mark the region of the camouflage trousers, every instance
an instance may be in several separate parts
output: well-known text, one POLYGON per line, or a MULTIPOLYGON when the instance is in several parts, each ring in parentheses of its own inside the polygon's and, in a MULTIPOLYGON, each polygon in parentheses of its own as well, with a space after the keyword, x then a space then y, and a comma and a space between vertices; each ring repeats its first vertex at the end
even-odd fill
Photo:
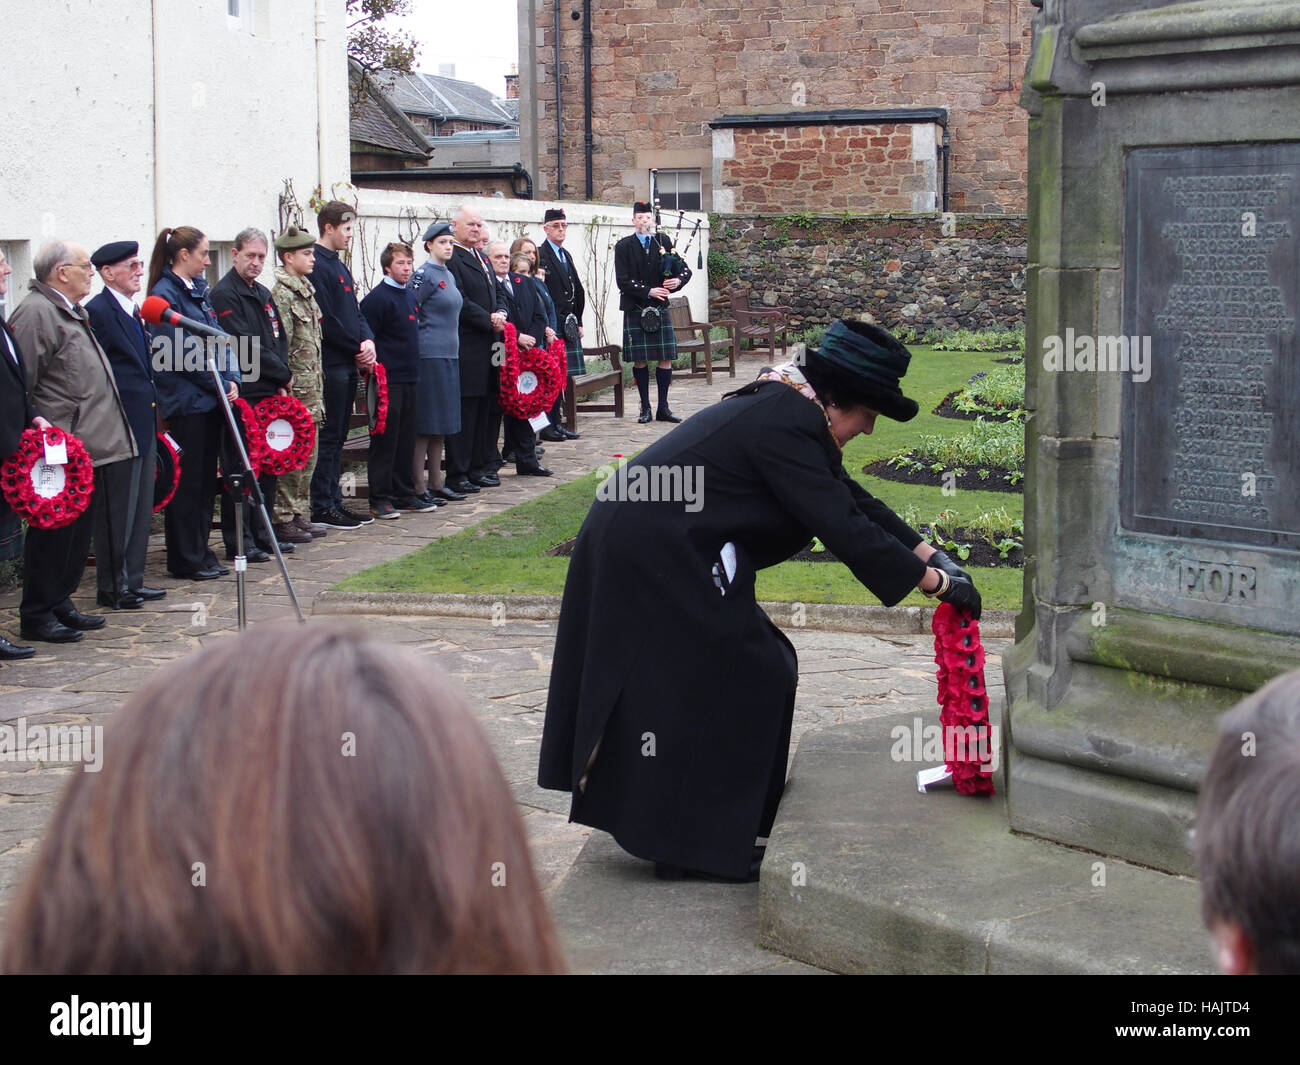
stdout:
POLYGON ((272 519, 275 524, 288 524, 299 514, 310 520, 310 483, 316 464, 318 443, 323 420, 318 413, 315 422, 316 436, 307 462, 301 470, 278 476, 275 505, 273 509, 272 519))

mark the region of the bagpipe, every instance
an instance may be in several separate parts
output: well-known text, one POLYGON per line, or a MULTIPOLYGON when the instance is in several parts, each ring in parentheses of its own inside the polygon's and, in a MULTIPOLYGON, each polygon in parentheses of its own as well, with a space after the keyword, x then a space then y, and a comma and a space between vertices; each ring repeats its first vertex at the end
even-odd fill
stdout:
MULTIPOLYGON (((675 279, 680 282, 677 291, 685 287, 693 275, 685 257, 689 251, 703 219, 697 219, 683 250, 679 253, 675 250, 684 220, 684 210, 680 210, 675 233, 675 240, 661 241, 660 227, 662 223, 660 199, 656 193, 653 199, 654 227, 652 239, 662 249, 661 258, 662 277, 664 281, 675 279)), ((644 332, 653 334, 658 331, 662 324, 663 313, 660 307, 649 305, 641 310, 641 327, 644 332)), ((702 247, 697 253, 697 268, 703 268, 702 247)))

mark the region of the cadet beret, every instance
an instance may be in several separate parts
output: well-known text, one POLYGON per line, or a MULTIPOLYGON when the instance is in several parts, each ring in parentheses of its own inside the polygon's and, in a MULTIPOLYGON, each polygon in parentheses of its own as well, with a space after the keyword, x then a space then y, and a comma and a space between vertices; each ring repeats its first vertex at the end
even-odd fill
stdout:
POLYGON ((282 235, 275 240, 274 247, 277 252, 297 250, 312 246, 316 243, 316 238, 309 232, 295 226, 290 226, 282 235))
POLYGON ((543 220, 544 224, 553 221, 562 220, 566 220, 565 211, 561 208, 550 208, 545 211, 543 220))
POLYGON ((109 265, 113 265, 136 255, 139 249, 139 244, 135 241, 117 241, 105 244, 95 251, 90 258, 92 265, 97 269, 109 265))
POLYGON ((633 214, 646 213, 653 213, 653 207, 651 203, 638 201, 633 204, 633 214))
POLYGON ((421 239, 425 242, 431 241, 442 235, 447 235, 452 233, 452 227, 449 222, 441 221, 433 221, 426 229, 421 239))

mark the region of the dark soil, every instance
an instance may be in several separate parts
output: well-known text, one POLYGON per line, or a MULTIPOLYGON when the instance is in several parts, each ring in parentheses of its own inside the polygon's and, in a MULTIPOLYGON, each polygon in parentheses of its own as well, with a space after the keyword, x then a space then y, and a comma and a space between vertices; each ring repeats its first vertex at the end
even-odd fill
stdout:
POLYGON ((996 422, 1004 422, 1010 420, 1011 416, 1010 411, 999 411, 992 408, 976 412, 965 412, 957 410, 953 403, 962 390, 957 390, 947 395, 940 405, 933 409, 931 413, 944 417, 972 421, 982 417, 987 421, 996 422))
MULTIPOLYGON (((882 459, 862 467, 862 473, 901 483, 942 487, 944 483, 943 472, 934 473, 927 467, 920 470, 890 466, 888 459, 882 459)), ((1023 490, 1023 479, 1014 486, 1003 478, 1013 471, 999 467, 990 467, 988 479, 982 479, 976 469, 968 469, 964 475, 955 478, 955 487, 962 489, 994 491, 1020 494, 1023 490)), ((917 454, 914 450, 909 457, 916 458, 917 454)))
MULTIPOLYGON (((1008 552, 1007 558, 1001 558, 996 548, 970 534, 964 526, 953 530, 947 530, 951 538, 958 543, 963 543, 970 547, 969 558, 962 560, 956 556, 955 550, 948 553, 958 565, 964 568, 969 566, 1022 568, 1024 561, 1023 549, 1015 548, 1008 552)), ((807 546, 790 558, 795 561, 834 562, 839 560, 828 550, 813 552, 807 546)))
POLYGON ((1009 356, 993 360, 998 364, 1008 365, 1011 364, 1023 363, 1024 359, 1023 355, 1019 356, 1009 356))

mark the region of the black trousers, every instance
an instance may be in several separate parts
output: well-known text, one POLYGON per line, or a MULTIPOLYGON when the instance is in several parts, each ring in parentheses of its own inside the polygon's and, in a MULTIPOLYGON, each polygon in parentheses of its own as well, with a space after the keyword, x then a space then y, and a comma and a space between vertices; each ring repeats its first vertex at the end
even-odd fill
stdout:
POLYGON ((95 469, 93 540, 96 559, 96 580, 98 593, 115 597, 127 590, 126 566, 129 537, 135 522, 134 508, 138 501, 139 458, 109 463, 95 469))
MULTIPOLYGON (((258 513, 249 499, 245 498, 240 507, 244 528, 245 551, 251 545, 269 553, 273 553, 271 542, 258 513)), ((234 518, 237 504, 223 482, 219 489, 220 505, 220 525, 223 543, 228 554, 236 550, 236 536, 234 518)), ((223 476, 227 469, 232 470, 242 464, 233 445, 223 418, 220 451, 220 465, 223 476)), ((258 479, 258 485, 267 507, 268 516, 274 521, 272 510, 275 501, 276 475, 263 473, 258 479)), ((246 452, 248 448, 247 434, 241 420, 237 420, 246 452)))
POLYGON ((126 589, 133 590, 142 587, 153 513, 154 491, 156 476, 156 453, 158 442, 157 435, 150 435, 141 447, 141 456, 132 463, 133 490, 128 508, 128 525, 126 545, 125 569, 126 589))
POLYGON ((446 465, 447 481, 451 482, 468 477, 480 477, 488 472, 495 472, 495 464, 489 471, 487 467, 489 452, 489 433, 494 433, 495 425, 491 415, 491 405, 495 398, 490 395, 461 397, 461 429, 459 433, 449 435, 446 440, 446 465))
POLYGON ((508 452, 513 452, 516 470, 537 466, 537 460, 535 452, 536 440, 535 432, 528 421, 507 415, 504 418, 505 447, 508 452))
POLYGON ((415 495, 412 480, 412 457, 415 445, 416 382, 388 383, 388 409, 385 433, 371 437, 368 464, 368 480, 371 504, 382 501, 391 502, 408 500, 415 495))
POLYGON ((100 470, 95 470, 95 488, 91 504, 76 521, 59 529, 47 530, 29 527, 24 552, 23 593, 20 608, 22 624, 37 624, 57 619, 58 614, 66 615, 73 607, 71 600, 83 575, 92 538, 96 510, 100 502, 101 488, 100 470))
POLYGON ((182 450, 180 479, 175 495, 165 510, 166 567, 173 575, 183 576, 218 565, 216 555, 208 548, 217 484, 216 477, 222 434, 227 431, 222 411, 214 410, 202 414, 182 415, 169 419, 170 434, 182 450))
POLYGON ((342 492, 340 482, 342 452, 346 439, 359 381, 358 369, 355 362, 324 364, 322 368, 324 423, 319 427, 317 460, 310 484, 311 509, 313 513, 323 513, 331 509, 342 507, 342 492))

